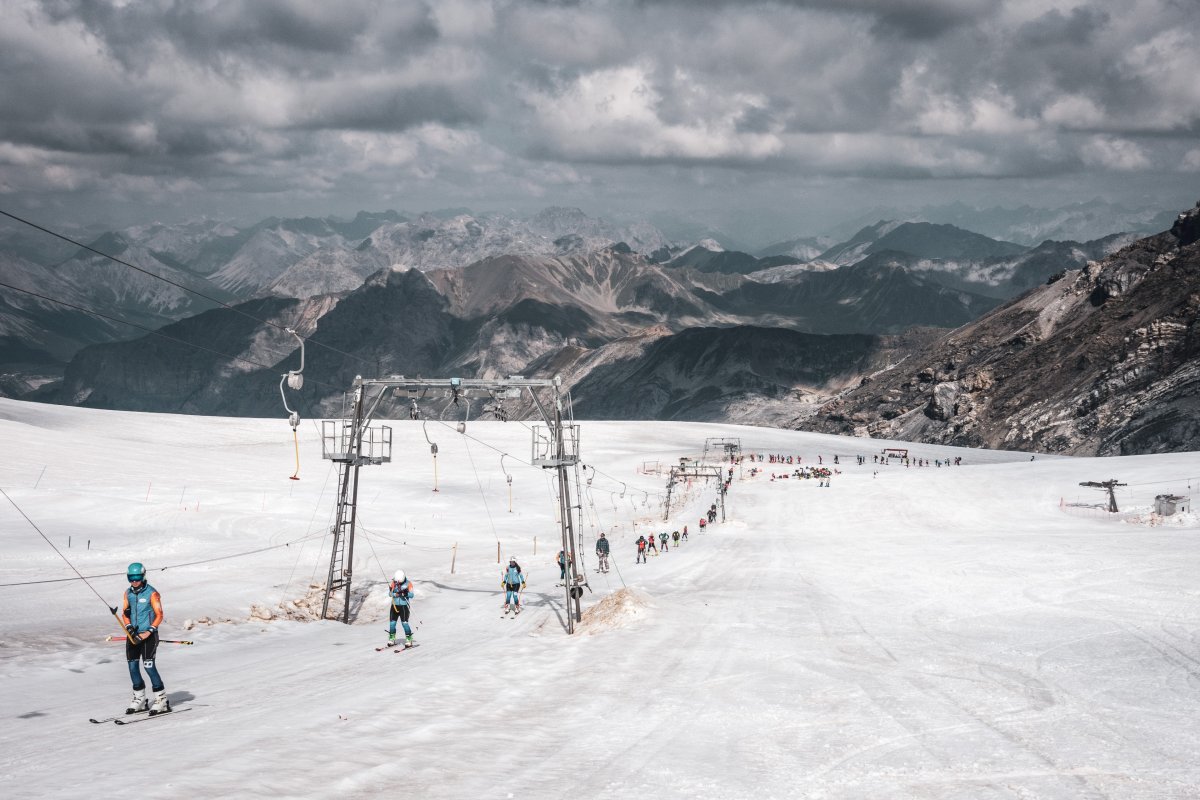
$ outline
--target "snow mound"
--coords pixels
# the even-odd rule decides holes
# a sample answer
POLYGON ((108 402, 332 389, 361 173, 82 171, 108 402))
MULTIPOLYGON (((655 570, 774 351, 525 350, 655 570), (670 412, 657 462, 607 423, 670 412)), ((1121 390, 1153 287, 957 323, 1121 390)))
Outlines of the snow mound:
POLYGON ((583 613, 581 624, 584 631, 588 633, 598 633, 602 631, 625 627, 647 617, 651 603, 648 596, 642 592, 626 587, 609 595, 583 613))

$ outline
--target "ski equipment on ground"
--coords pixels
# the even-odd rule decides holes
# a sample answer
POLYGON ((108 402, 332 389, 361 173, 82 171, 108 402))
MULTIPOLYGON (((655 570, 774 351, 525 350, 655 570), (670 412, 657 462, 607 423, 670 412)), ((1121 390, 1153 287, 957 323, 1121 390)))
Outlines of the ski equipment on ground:
POLYGON ((139 716, 135 719, 118 718, 113 720, 116 725, 123 725, 134 724, 164 717, 192 710, 191 708, 184 708, 182 709, 174 709, 151 715, 139 716))
POLYGON ((149 708, 135 712, 127 712, 121 715, 116 715, 99 719, 91 718, 88 721, 94 724, 100 724, 112 722, 118 719, 121 719, 127 716, 131 716, 148 713, 149 708))

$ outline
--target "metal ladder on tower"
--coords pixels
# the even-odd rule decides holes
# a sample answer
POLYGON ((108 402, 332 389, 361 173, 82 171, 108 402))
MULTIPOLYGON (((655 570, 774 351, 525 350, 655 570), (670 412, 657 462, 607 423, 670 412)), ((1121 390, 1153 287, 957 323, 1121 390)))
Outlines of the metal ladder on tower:
MULTIPOLYGON (((353 568, 347 569, 347 551, 356 517, 356 492, 351 491, 351 483, 356 480, 357 472, 353 460, 348 460, 342 463, 339 473, 338 492, 338 503, 335 522, 332 531, 334 539, 321 618, 327 619, 329 599, 335 592, 348 589, 353 568)), ((346 591, 342 616, 344 620, 348 620, 350 599, 346 591)))

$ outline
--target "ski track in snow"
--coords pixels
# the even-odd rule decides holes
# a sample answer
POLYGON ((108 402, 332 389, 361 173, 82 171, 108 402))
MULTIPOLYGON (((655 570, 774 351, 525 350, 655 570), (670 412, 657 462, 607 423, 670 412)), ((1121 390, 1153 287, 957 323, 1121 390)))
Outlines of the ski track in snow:
MULTIPOLYGON (((512 515, 498 453, 469 441, 479 483, 458 433, 430 424, 440 448, 438 494, 421 427, 394 421, 394 462, 363 469, 355 577, 368 592, 354 625, 250 619, 250 606, 299 599, 324 576, 335 485, 311 423, 302 425, 301 481, 287 481, 295 465, 287 422, 105 412, 0 401, 0 434, 11 456, 0 466, 0 485, 85 575, 116 604, 128 561, 145 561, 165 605, 164 637, 193 639, 195 646, 161 645, 158 663, 174 706, 191 712, 125 728, 86 721, 120 712, 130 692, 121 643, 103 642, 117 627, 80 582, 0 587, 6 611, 0 633, 0 775, 10 797, 122 796, 135 787, 139 797, 373 797, 399 790, 424 798, 588 797, 595 798, 1194 798, 1200 795, 1200 626, 1194 577, 1200 567, 1195 527, 1153 527, 1063 514, 1059 498, 1097 500, 1077 483, 1118 475, 1138 504, 1198 471, 1195 453, 1098 460, 910 446, 921 457, 963 456, 959 468, 875 467, 868 458, 889 443, 758 428, 690 423, 582 423, 585 462, 639 490, 662 491, 663 479, 636 471, 643 462, 699 455, 706 437, 741 436, 744 451, 844 457, 830 489, 805 481, 741 474, 728 494, 727 519, 700 535, 695 523, 715 496, 715 486, 684 487, 669 523, 602 474, 581 497, 586 609, 627 584, 627 600, 567 637, 556 564, 557 528, 545 473, 505 460, 514 477, 512 515), (401 565, 417 584, 412 617, 419 650, 375 652, 387 629, 384 578, 401 565), (496 545, 520 560, 530 580, 521 616, 502 619, 496 545), (634 538, 688 524, 690 541, 635 566, 634 538), (612 571, 597 575, 590 545, 601 528, 613 542, 612 571), (156 568, 278 545, 308 536, 312 539, 257 554, 157 572, 156 568), (184 630, 184 619, 231 620, 184 630)), ((0 584, 71 577, 70 571, 11 505, 0 499, 0 584)), ((529 431, 514 423, 471 423, 468 433, 523 460, 529 431)))

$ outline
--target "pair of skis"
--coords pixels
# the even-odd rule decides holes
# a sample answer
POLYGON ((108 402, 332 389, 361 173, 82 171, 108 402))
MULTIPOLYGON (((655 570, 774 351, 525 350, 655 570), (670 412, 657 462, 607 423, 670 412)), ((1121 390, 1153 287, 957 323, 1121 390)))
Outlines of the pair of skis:
POLYGON ((189 707, 182 709, 173 709, 152 714, 150 714, 148 709, 141 711, 98 719, 94 718, 89 719, 89 722, 95 724, 103 724, 111 722, 120 725, 126 725, 133 724, 159 718, 177 713, 182 713, 191 710, 189 707))
POLYGON ((402 642, 398 647, 396 643, 390 643, 375 648, 375 652, 381 652, 388 649, 392 649, 394 653, 399 653, 408 650, 414 649, 420 646, 418 643, 414 643, 408 646, 404 646, 402 642))

